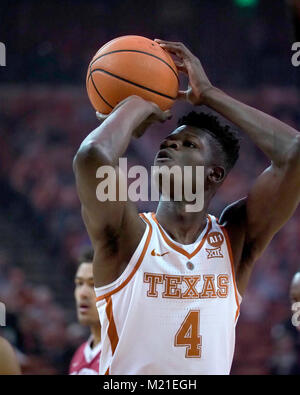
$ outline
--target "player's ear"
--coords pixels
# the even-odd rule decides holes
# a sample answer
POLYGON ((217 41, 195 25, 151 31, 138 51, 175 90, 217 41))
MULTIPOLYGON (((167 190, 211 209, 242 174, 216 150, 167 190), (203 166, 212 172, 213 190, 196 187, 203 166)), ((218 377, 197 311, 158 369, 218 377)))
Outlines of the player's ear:
POLYGON ((221 166, 210 167, 208 174, 208 179, 213 183, 219 183, 223 181, 225 177, 225 169, 221 166))

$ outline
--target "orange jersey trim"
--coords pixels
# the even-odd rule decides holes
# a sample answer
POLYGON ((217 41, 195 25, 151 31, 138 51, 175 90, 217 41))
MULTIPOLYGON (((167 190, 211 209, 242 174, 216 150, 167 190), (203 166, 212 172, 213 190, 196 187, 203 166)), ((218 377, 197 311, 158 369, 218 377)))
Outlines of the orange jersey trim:
POLYGON ((112 301, 111 297, 107 297, 109 298, 106 298, 107 305, 106 306, 106 314, 109 322, 108 329, 108 335, 110 340, 112 351, 112 356, 114 353, 116 348, 119 341, 118 335, 115 323, 113 314, 112 301))
POLYGON ((172 241, 166 234, 161 227, 159 223, 156 218, 155 213, 151 213, 152 217, 154 221, 155 221, 162 236, 165 241, 171 248, 185 256, 189 259, 190 259, 198 253, 201 249, 207 237, 207 236, 211 229, 212 225, 211 220, 209 216, 207 216, 209 222, 208 225, 206 232, 199 244, 196 248, 192 253, 189 253, 183 249, 184 248, 178 246, 174 243, 172 241))
POLYGON ((219 224, 219 225, 223 231, 226 241, 228 252, 229 252, 231 267, 233 279, 234 289, 236 302, 237 304, 237 309, 235 317, 235 321, 237 320, 240 310, 240 304, 238 298, 237 286, 235 276, 235 272, 234 263, 231 245, 230 239, 227 231, 225 227, 224 226, 219 224))
POLYGON ((103 295, 96 298, 96 302, 108 298, 115 293, 116 293, 126 286, 132 278, 138 269, 140 267, 145 255, 149 245, 151 239, 152 233, 152 226, 151 224, 145 216, 144 214, 139 214, 149 226, 148 234, 141 254, 134 268, 128 277, 115 289, 103 295))

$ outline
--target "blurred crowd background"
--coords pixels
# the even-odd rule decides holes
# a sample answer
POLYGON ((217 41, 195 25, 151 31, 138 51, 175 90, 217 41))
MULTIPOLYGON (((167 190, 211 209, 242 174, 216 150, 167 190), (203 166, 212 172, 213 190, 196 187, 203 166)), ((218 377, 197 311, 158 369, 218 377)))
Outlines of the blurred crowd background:
MULTIPOLYGON (((75 187, 72 169, 72 159, 84 137, 98 125, 85 90, 85 79, 88 63, 96 51, 109 40, 122 35, 133 34, 182 42, 200 58, 213 83, 238 99, 277 117, 295 128, 300 129, 300 69, 291 65, 291 44, 297 40, 295 25, 298 0, 295 1, 295 15, 285 0, 141 0, 55 1, 47 2, 2 0, 0 8, 0 41, 6 44, 8 65, 0 68, 0 299, 7 307, 6 325, 0 332, 15 346, 24 374, 66 374, 72 354, 76 348, 87 336, 87 330, 77 323, 74 299, 74 277, 80 252, 89 242, 80 214, 80 206, 75 187)), ((237 342, 232 374, 287 374, 300 373, 299 333, 297 337, 282 329, 290 320, 289 285, 294 273, 299 269, 300 208, 293 217, 274 239, 256 266, 242 304, 237 330, 237 342)), ((255 178, 268 164, 267 158, 240 132, 242 147, 240 158, 209 210, 217 216, 228 203, 245 196, 255 178)), ((154 125, 141 139, 133 142, 128 153, 129 163, 150 166, 161 139, 176 126, 176 119, 191 109, 190 104, 176 103, 173 108, 173 119, 165 124, 154 125)), ((144 211, 155 211, 156 203, 139 202, 139 210, 144 211)))

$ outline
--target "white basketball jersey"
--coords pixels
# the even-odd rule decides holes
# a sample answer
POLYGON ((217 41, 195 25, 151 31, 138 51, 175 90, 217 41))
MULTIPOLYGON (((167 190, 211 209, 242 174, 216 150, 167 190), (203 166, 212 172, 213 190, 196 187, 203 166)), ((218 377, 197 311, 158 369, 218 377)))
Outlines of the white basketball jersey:
POLYGON ((235 342, 235 330, 241 299, 236 287, 230 242, 225 228, 219 225, 215 217, 208 215, 206 226, 196 242, 189 245, 183 245, 171 239, 159 224, 154 213, 139 214, 147 225, 145 232, 127 267, 120 277, 111 284, 95 289, 101 326, 102 351, 100 358, 100 374, 125 375, 154 375, 158 374, 173 375, 229 374, 233 358, 235 342))

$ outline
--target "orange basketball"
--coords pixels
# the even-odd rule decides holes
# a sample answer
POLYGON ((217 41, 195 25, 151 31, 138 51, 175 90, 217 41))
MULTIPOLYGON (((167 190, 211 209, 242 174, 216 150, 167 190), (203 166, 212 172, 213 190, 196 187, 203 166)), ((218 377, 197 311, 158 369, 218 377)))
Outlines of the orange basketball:
POLYGON ((129 35, 117 38, 109 42, 100 48, 93 58, 89 65, 86 80, 86 85, 89 98, 94 108, 100 113, 107 114, 121 101, 127 97, 133 95, 138 95, 146 100, 154 102, 163 110, 171 108, 177 95, 179 82, 177 69, 170 55, 154 41, 140 36, 129 35))

